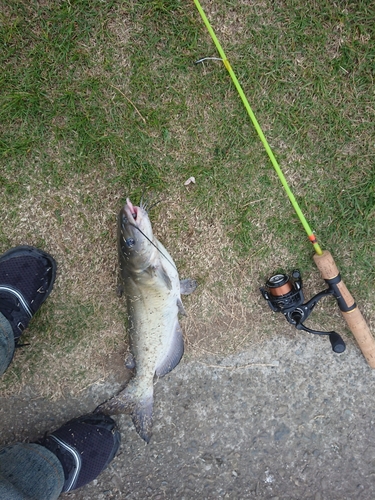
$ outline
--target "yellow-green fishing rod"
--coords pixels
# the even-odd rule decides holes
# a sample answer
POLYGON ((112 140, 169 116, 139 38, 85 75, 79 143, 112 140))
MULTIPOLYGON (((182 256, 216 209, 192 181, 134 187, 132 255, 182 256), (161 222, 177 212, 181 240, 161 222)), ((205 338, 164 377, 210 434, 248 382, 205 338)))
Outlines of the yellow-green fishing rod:
POLYGON ((290 201, 306 232, 310 241, 313 243, 315 251, 318 255, 322 255, 322 251, 316 239, 292 192, 279 165, 257 120, 251 108, 247 98, 219 42, 198 0, 194 0, 196 6, 207 28, 216 47, 225 66, 228 71, 254 126, 260 138, 275 170, 288 196, 290 201))
POLYGON ((323 277, 330 287, 334 290, 334 294, 344 318, 357 341, 367 361, 372 368, 375 368, 375 341, 366 322, 347 288, 343 282, 337 267, 331 254, 327 250, 323 251, 320 247, 290 188, 261 128, 253 112, 241 86, 209 21, 199 1, 200 0, 193 0, 207 29, 231 78, 238 92, 250 118, 277 174, 286 192, 293 207, 314 247, 315 251, 314 260, 323 277))

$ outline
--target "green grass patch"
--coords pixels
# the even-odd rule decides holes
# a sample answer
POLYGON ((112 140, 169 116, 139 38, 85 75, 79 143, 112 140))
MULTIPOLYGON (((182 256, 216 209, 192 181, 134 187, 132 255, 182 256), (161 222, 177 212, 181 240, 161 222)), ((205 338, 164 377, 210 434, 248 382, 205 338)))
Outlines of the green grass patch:
MULTIPOLYGON (((2 197, 0 235, 1 250, 23 241, 39 245, 57 255, 61 264, 60 287, 66 287, 64 307, 56 305, 65 292, 58 292, 53 308, 44 307, 32 328, 51 336, 49 349, 64 357, 77 346, 92 322, 101 325, 106 303, 94 306, 115 280, 116 213, 127 195, 138 201, 143 193, 153 193, 156 200, 163 200, 152 212, 153 221, 169 241, 183 273, 191 269, 195 260, 198 279, 207 284, 213 269, 204 262, 220 260, 254 270, 249 278, 238 277, 237 288, 256 292, 260 277, 275 272, 271 267, 287 269, 299 266, 305 278, 317 281, 309 243, 223 65, 217 61, 194 64, 200 57, 218 55, 193 4, 174 0, 35 2, 20 1, 3 3, 0 26, 1 93, 0 98, 0 193, 2 197), (93 287, 93 301, 84 298, 77 304, 68 294, 93 287), (57 314, 61 322, 61 338, 52 336, 57 314), (194 176, 197 184, 184 187, 185 179, 194 176), (185 243, 188 250, 178 250, 177 240, 185 243), (174 206, 174 213, 169 216, 167 206, 174 206), (217 239, 210 234, 220 228, 217 239)), ((332 251, 350 289, 359 301, 367 301, 375 280, 373 239, 375 195, 374 161, 375 109, 373 82, 375 71, 375 11, 368 1, 338 3, 289 1, 240 4, 219 0, 203 5, 300 206, 323 247, 332 251)), ((32 371, 40 360, 26 357, 32 371)), ((226 286, 222 283, 211 293, 220 293, 226 286)))

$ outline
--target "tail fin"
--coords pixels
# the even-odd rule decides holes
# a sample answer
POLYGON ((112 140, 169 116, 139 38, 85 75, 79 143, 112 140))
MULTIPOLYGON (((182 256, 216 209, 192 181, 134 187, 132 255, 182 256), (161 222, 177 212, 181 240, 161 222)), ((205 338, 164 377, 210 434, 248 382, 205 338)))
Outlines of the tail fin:
POLYGON ((136 403, 132 412, 131 417, 137 432, 143 440, 148 444, 152 436, 153 416, 153 389, 152 393, 147 395, 136 403))
POLYGON ((95 412, 110 415, 125 413, 130 413, 133 422, 137 432, 146 443, 149 443, 152 435, 153 415, 153 384, 149 387, 143 393, 139 394, 139 388, 130 382, 128 386, 116 396, 107 401, 96 408, 95 412))

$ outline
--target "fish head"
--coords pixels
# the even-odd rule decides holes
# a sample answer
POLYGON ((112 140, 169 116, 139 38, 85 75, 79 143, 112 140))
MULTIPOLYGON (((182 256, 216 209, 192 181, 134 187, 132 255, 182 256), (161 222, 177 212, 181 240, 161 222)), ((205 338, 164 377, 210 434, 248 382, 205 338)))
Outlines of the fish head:
POLYGON ((125 205, 120 211, 118 220, 119 238, 119 247, 122 255, 125 259, 128 266, 136 270, 141 271, 149 267, 152 259, 156 250, 153 244, 153 233, 151 223, 147 212, 141 202, 140 206, 134 206, 128 198, 125 205))

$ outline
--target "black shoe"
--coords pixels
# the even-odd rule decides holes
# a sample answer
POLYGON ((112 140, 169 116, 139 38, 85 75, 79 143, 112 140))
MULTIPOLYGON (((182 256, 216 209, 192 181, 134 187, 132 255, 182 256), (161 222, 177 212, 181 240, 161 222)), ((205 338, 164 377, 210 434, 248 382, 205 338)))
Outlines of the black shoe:
POLYGON ((31 319, 51 292, 55 281, 57 265, 53 257, 41 250, 28 246, 19 246, 9 250, 0 257, 0 311, 7 319, 11 323, 16 343, 19 338, 31 319))
POLYGON ((107 467, 114 457, 119 449, 121 438, 115 422, 111 417, 101 414, 88 414, 72 420, 65 424, 38 443, 53 452, 58 458, 63 466, 65 477, 65 483, 62 491, 65 492, 80 488, 93 480, 107 467))

